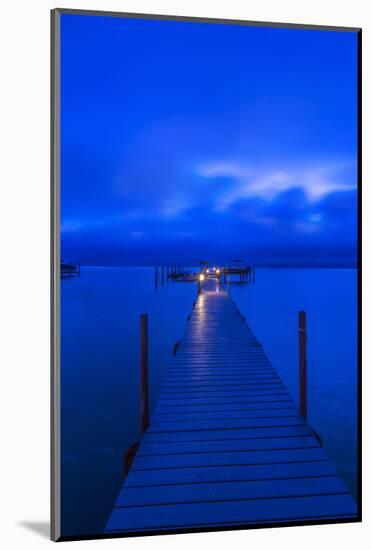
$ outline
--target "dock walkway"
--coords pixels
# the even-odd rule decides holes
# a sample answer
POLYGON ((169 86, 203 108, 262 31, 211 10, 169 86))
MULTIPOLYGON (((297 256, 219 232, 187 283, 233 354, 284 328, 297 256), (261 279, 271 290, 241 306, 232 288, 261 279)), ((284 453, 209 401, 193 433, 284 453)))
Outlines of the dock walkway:
POLYGON ((219 282, 211 280, 205 283, 203 291, 198 298, 152 414, 149 427, 144 435, 129 473, 125 480, 106 528, 106 533, 126 532, 186 530, 254 524, 356 518, 356 504, 322 447, 316 435, 298 411, 297 407, 235 304, 219 282))

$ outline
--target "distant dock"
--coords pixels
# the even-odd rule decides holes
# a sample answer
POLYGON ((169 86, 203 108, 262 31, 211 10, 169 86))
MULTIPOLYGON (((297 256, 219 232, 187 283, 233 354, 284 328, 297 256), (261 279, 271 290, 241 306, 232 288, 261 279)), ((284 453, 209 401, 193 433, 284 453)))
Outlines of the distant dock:
POLYGON ((169 370, 158 399, 106 527, 106 533, 134 533, 164 531, 179 531, 236 526, 355 519, 357 514, 356 504, 323 448, 318 437, 301 414, 247 323, 221 282, 221 278, 213 278, 204 282, 169 370))
POLYGON ((74 264, 62 261, 60 266, 61 278, 79 277, 80 275, 80 265, 78 264, 74 264))
POLYGON ((163 287, 166 277, 166 281, 183 282, 195 282, 199 281, 201 275, 202 279, 221 279, 226 283, 237 283, 248 283, 255 282, 255 267, 253 266, 243 264, 228 266, 218 266, 210 267, 208 262, 202 262, 202 266, 200 270, 196 271, 190 271, 180 266, 167 266, 155 267, 155 287, 157 288, 160 280, 163 287))

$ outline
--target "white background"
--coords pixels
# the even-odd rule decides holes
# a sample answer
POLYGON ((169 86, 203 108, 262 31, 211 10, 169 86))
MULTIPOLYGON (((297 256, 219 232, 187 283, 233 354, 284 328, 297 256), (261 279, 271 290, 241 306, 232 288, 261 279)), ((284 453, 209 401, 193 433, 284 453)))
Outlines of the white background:
MULTIPOLYGON (((0 502, 0 543, 5 549, 20 548, 31 549, 53 544, 48 540, 49 496, 49 77, 49 9, 63 7, 256 20, 363 27, 364 132, 363 163, 364 242, 370 231, 370 164, 368 158, 370 154, 370 37, 371 19, 366 0, 313 0, 302 2, 295 0, 218 1, 214 0, 133 1, 119 0, 61 1, 60 5, 46 0, 8 0, 2 3, 0 19, 0 111, 1 158, 0 199, 0 351, 1 355, 0 402, 0 502)), ((70 545, 88 545, 95 548, 124 546, 130 549, 146 548, 157 549, 211 546, 244 548, 248 545, 278 549, 348 548, 364 548, 371 538, 370 519, 370 482, 369 441, 364 434, 364 524, 271 529, 207 534, 183 535, 66 543, 70 545)), ((368 370, 370 363, 369 326, 370 296, 369 285, 363 290, 364 322, 364 400, 370 399, 368 370)), ((364 280, 370 280, 369 256, 364 246, 364 280)), ((369 430, 369 406, 365 402, 364 423, 369 430)))

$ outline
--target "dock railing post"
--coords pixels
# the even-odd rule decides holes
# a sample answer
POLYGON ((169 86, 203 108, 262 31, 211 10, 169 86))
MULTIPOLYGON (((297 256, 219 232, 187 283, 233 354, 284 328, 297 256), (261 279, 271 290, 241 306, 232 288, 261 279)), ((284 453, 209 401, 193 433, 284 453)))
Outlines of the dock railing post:
POLYGON ((307 417, 307 358, 306 341, 307 343, 306 312, 304 311, 299 311, 298 318, 298 328, 299 350, 299 407, 300 413, 303 417, 307 417))
POLYGON ((141 431, 143 435, 149 425, 149 415, 148 392, 148 314, 140 314, 140 356, 141 378, 141 431))

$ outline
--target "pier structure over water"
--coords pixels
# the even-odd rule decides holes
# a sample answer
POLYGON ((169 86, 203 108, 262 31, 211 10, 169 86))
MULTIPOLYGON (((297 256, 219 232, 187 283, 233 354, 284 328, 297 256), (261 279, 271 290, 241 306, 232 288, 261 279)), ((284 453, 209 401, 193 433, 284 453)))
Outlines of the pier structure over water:
POLYGON ((255 282, 255 267, 241 263, 235 263, 231 265, 221 265, 211 266, 208 262, 203 261, 199 270, 196 271, 192 270, 191 271, 187 270, 183 267, 177 266, 155 267, 155 286, 157 288, 160 277, 163 286, 165 269, 166 269, 166 279, 177 282, 191 282, 198 281, 202 275, 202 279, 219 278, 226 282, 233 282, 248 283, 255 282))
POLYGON ((79 277, 80 275, 80 265, 62 261, 60 267, 61 278, 74 277, 79 277))
POLYGON ((134 533, 235 527, 241 525, 253 525, 343 520, 354 520, 357 516, 356 504, 322 446, 319 438, 301 414, 243 316, 219 279, 205 280, 169 369, 158 399, 106 527, 106 533, 134 533))

